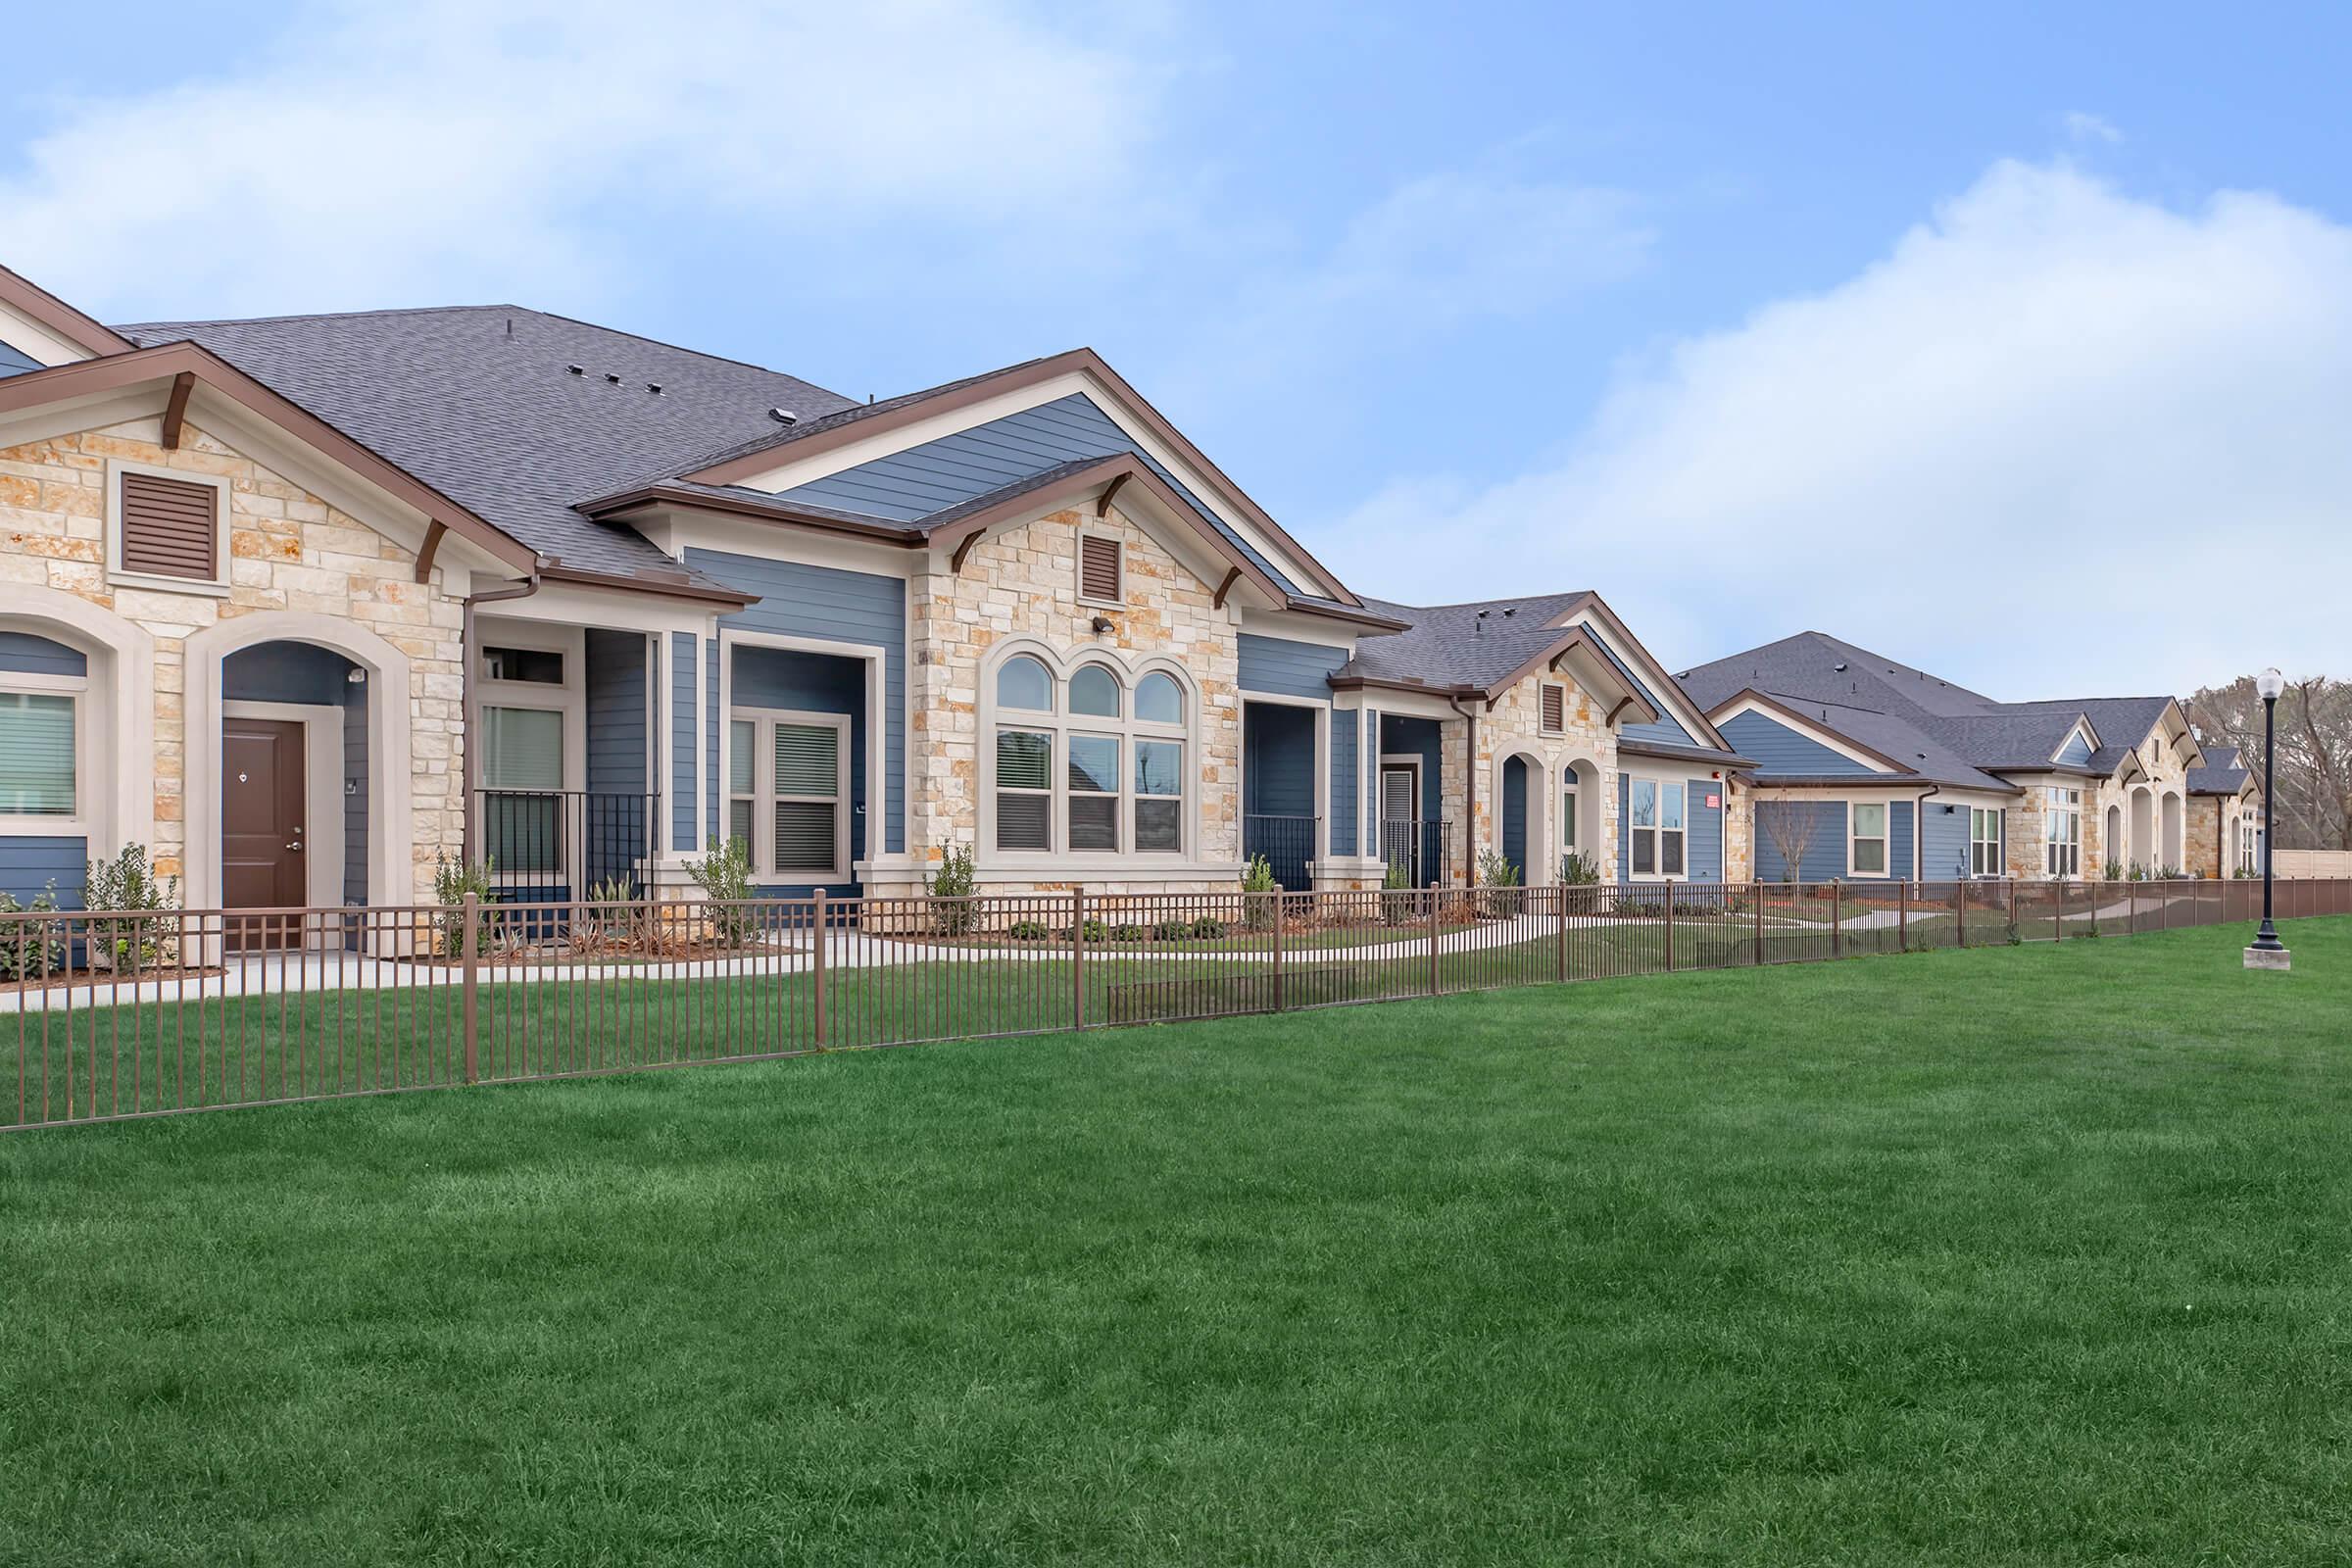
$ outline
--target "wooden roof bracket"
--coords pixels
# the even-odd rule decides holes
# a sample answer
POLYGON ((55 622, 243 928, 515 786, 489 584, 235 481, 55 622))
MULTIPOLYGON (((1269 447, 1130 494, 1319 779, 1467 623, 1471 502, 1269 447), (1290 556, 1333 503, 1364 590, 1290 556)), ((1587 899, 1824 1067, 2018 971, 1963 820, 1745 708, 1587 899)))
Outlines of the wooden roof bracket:
POLYGON ((161 445, 167 450, 178 450, 182 437, 185 414, 195 378, 192 371, 182 370, 174 376, 162 421, 161 445))
POLYGON ((1095 514, 1098 518, 1103 517, 1107 513, 1115 497, 1131 476, 1130 472, 1121 472, 1112 477, 1097 502, 1095 514))
POLYGON ((415 581, 420 584, 429 582, 432 568, 439 547, 448 530, 446 523, 438 518, 431 518, 415 565, 415 581))
POLYGON ((1630 695, 1620 700, 1611 710, 1604 721, 1603 729, 1613 729, 1618 716, 1629 707, 1635 703, 1636 699, 1630 695))
POLYGON ((950 566, 951 574, 958 574, 966 559, 985 534, 985 528, 972 531, 959 541, 952 553, 950 566))
POLYGON ((1244 569, 1238 565, 1230 568, 1214 594, 1212 609, 1221 610, 1225 607, 1230 592, 1244 574, 1244 569))

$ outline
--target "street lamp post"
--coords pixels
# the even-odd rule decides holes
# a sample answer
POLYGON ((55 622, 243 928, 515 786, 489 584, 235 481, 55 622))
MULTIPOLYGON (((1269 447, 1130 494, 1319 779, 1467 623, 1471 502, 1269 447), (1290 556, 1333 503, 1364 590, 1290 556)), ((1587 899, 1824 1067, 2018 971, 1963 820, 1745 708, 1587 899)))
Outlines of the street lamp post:
POLYGON ((2245 967, 2283 970, 2290 968, 2290 952, 2278 937, 2273 919, 2275 833, 2271 818, 2275 794, 2275 707, 2285 686, 2281 671, 2272 666, 2257 677, 2257 690, 2265 705, 2265 722, 2263 858, 2263 918, 2254 942, 2244 951, 2245 967))

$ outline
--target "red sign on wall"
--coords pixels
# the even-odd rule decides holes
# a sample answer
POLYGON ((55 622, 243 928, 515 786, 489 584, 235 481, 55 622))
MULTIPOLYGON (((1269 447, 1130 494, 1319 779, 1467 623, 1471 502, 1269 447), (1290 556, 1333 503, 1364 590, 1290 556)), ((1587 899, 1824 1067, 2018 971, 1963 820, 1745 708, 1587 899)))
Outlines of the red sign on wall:
POLYGON ((1714 793, 1709 793, 1705 798, 1704 804, 1706 808, 1713 809, 1720 808, 1721 803, 1721 795, 1714 793))

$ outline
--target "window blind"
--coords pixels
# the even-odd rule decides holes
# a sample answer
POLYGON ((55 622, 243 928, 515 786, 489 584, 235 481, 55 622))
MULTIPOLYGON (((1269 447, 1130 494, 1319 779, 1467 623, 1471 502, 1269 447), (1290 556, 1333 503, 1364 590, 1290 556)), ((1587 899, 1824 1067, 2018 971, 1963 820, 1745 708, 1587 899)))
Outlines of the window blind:
POLYGON ((0 813, 70 816, 75 808, 75 699, 66 695, 0 692, 0 813))

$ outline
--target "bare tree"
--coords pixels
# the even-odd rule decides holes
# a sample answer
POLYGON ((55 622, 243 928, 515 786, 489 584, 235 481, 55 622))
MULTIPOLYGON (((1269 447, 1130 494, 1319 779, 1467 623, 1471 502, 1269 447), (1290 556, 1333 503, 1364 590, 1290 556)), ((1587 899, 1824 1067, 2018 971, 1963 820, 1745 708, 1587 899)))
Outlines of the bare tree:
MULTIPOLYGON (((2277 798, 2269 806, 2279 848, 2352 849, 2352 683, 2317 676, 2289 683, 2277 706, 2277 798)), ((2259 778, 2263 770, 2264 713, 2252 676, 2241 676, 2223 686, 2199 690, 2188 702, 2189 714, 2203 742, 2239 747, 2246 764, 2259 778)))
POLYGON ((1810 803, 1790 802, 1764 802, 1756 804, 1755 812, 1769 841, 1784 860, 1785 880, 1794 882, 1801 880, 1804 858, 1818 831, 1819 815, 1810 803))

